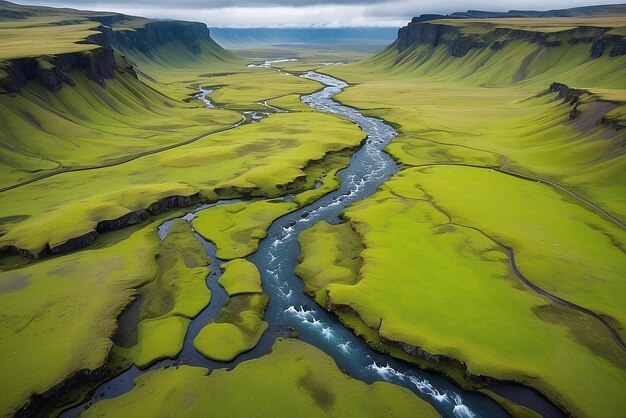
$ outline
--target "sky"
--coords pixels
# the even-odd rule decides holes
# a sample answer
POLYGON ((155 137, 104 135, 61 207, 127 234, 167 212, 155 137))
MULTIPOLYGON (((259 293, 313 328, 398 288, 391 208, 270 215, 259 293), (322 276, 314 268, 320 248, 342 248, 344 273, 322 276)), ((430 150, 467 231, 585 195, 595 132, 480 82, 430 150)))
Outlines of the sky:
POLYGON ((556 9, 598 4, 621 3, 625 0, 515 0, 504 2, 500 0, 367 0, 181 0, 174 1, 143 0, 16 0, 21 4, 35 4, 59 7, 69 7, 81 9, 111 11, 153 18, 169 18, 204 22, 211 27, 366 27, 370 26, 387 27, 402 27, 414 16, 424 13, 448 13, 473 9, 496 11, 506 11, 511 9, 540 10, 556 9))

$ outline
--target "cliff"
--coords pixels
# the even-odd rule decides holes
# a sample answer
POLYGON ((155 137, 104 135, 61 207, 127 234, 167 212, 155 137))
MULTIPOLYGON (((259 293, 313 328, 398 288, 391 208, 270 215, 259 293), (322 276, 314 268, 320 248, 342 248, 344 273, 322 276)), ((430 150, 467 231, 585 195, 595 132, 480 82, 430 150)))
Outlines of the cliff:
MULTIPOLYGON (((33 53, 16 48, 14 58, 6 51, 0 59, 0 93, 16 93, 30 81, 37 80, 52 91, 57 91, 65 85, 74 86, 71 71, 80 71, 86 74, 87 78, 104 87, 107 79, 115 78, 119 65, 124 72, 133 69, 124 56, 139 53, 152 57, 155 50, 161 46, 175 42, 186 48, 194 55, 199 55, 206 51, 217 57, 226 52, 213 41, 205 24, 196 22, 148 20, 119 14, 84 12, 63 10, 59 11, 58 22, 49 23, 51 37, 57 30, 67 32, 69 26, 93 23, 92 33, 87 36, 77 34, 76 40, 67 42, 66 52, 46 54, 41 53, 49 50, 41 39, 33 40, 33 53)), ((5 2, 0 2, 0 17, 24 21, 24 27, 15 29, 11 35, 21 40, 29 38, 29 18, 37 19, 43 8, 20 6, 5 2)), ((45 13, 49 14, 58 9, 45 8, 45 13)))
MULTIPOLYGON (((444 16, 440 15, 423 15, 416 17, 406 26, 399 29, 395 46, 400 53, 414 46, 427 45, 434 47, 445 45, 450 55, 454 57, 463 57, 472 49, 489 47, 494 51, 499 49, 508 42, 519 41, 535 44, 548 48, 558 47, 564 43, 574 44, 583 43, 589 46, 588 53, 591 58, 596 59, 604 55, 612 57, 626 55, 626 38, 622 35, 611 33, 611 27, 605 26, 584 26, 584 19, 579 27, 570 23, 559 31, 546 31, 538 30, 537 21, 524 18, 519 18, 516 22, 506 21, 507 28, 497 22, 500 17, 512 17, 506 14, 502 14, 497 17, 482 18, 459 15, 444 16)), ((472 16, 479 15, 479 12, 474 12, 472 16)), ((488 12, 483 12, 489 16, 488 12)))

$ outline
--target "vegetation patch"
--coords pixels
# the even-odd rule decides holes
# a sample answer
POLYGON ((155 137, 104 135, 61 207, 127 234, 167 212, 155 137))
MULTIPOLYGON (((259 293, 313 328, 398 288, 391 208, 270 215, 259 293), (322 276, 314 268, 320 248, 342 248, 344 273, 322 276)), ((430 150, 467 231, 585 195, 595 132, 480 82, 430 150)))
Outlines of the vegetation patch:
POLYGON ((153 279, 158 272, 154 257, 157 245, 156 223, 142 228, 116 244, 101 248, 49 259, 23 268, 0 273, 0 283, 3 290, 0 294, 0 348, 1 387, 0 402, 2 415, 12 415, 27 402, 31 395, 43 393, 82 370, 94 371, 104 365, 112 343, 110 339, 115 332, 117 317, 137 294, 136 288, 153 279))
POLYGON ((102 416, 113 417, 131 414, 166 415, 200 416, 209 409, 217 416, 246 416, 305 417, 334 416, 351 417, 374 416, 404 417, 408 416, 433 417, 439 416, 434 409, 407 389, 387 383, 379 382, 369 385, 349 377, 341 372, 331 358, 312 346, 295 340, 277 340, 269 355, 242 363, 231 371, 217 370, 207 375, 206 369, 186 366, 152 371, 138 378, 133 389, 128 393, 113 399, 103 400, 86 410, 85 416, 97 417, 102 416), (245 402, 241 401, 241 393, 246 395, 245 402))
POLYGON ((195 348, 206 357, 212 360, 223 361, 230 361, 234 359, 240 354, 254 348, 269 325, 262 318, 269 299, 267 295, 260 293, 256 294, 244 294, 231 297, 221 311, 217 320, 206 325, 199 333, 193 343, 195 348))
MULTIPOLYGON (((566 308, 554 305, 525 286, 510 271, 506 254, 500 246, 478 230, 459 225, 439 208, 440 199, 429 200, 429 193, 436 193, 430 187, 427 194, 415 185, 423 184, 424 169, 411 169, 398 174, 373 196, 349 208, 345 214, 353 228, 361 234, 365 247, 361 254, 363 265, 359 272, 359 282, 326 284, 328 303, 333 309, 356 312, 361 319, 352 322, 357 329, 361 320, 378 335, 370 338, 375 343, 380 340, 404 343, 432 354, 463 361, 471 374, 517 381, 536 388, 574 413, 593 415, 596 410, 610 415, 621 408, 616 392, 626 384, 626 358, 622 351, 606 347, 597 354, 589 344, 582 344, 568 324, 542 319, 535 313, 547 309, 563 312, 566 308), (575 379, 582 374, 586 376, 585 382, 575 379)), ((302 234, 303 259, 322 253, 329 253, 319 270, 333 271, 335 260, 341 255, 330 244, 327 250, 319 251, 311 244, 322 238, 302 234)), ((439 182, 437 188, 456 187, 452 198, 459 207, 472 201, 464 195, 481 192, 479 181, 472 185, 439 182)), ((585 326, 593 328, 596 335, 603 336, 600 345, 611 348, 615 343, 601 323, 587 321, 585 326)), ((554 195, 550 204, 558 214, 571 213, 566 203, 545 186, 538 185, 554 195)), ((490 217, 505 222, 512 220, 504 210, 490 217)), ((541 193, 524 194, 525 198, 536 202, 546 198, 541 193)), ((508 176, 484 170, 486 174, 507 180, 508 176)), ((317 278, 300 270, 307 283, 317 278)), ((480 201, 498 202, 497 198, 483 196, 480 201)), ((569 280, 568 270, 562 272, 561 280, 569 280)), ((533 218, 527 214, 526 228, 533 223, 533 218)), ((443 167, 431 170, 463 170, 443 167)), ((474 181, 473 176, 463 175, 469 181, 474 181)), ((489 183, 483 180, 485 189, 489 190, 489 183)), ((540 248, 541 239, 534 243, 540 248)))
POLYGON ((222 265, 223 273, 218 282, 226 291, 228 296, 232 297, 240 294, 255 293, 262 293, 261 280, 260 273, 254 264, 244 259, 235 259, 222 265))

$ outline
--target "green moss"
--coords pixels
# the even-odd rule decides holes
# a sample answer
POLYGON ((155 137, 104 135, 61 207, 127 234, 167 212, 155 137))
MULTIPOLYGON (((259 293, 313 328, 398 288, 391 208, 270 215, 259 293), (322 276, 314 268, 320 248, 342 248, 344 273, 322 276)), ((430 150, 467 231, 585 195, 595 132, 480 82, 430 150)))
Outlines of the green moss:
POLYGON ((340 118, 313 113, 301 114, 275 114, 258 123, 214 135, 202 141, 155 155, 147 156, 122 165, 97 170, 67 173, 3 193, 0 197, 0 217, 18 214, 28 217, 0 228, 5 234, 0 239, 0 246, 12 245, 35 252, 40 251, 45 245, 56 246, 70 238, 89 233, 100 220, 117 218, 133 210, 148 206, 159 199, 174 195, 188 196, 198 192, 207 199, 214 199, 218 196, 238 196, 244 193, 251 193, 275 196, 283 193, 284 186, 305 175, 302 170, 312 160, 321 159, 326 153, 340 150, 359 143, 364 135, 355 126, 340 118), (65 189, 67 193, 55 193, 65 189))
MULTIPOLYGON (((571 214, 576 219, 591 218, 596 228, 601 220, 595 214, 563 201, 549 188, 486 170, 471 168, 441 167, 428 169, 409 169, 391 179, 380 192, 346 210, 346 217, 363 238, 365 247, 359 281, 355 284, 329 284, 325 287, 330 301, 336 308, 347 307, 356 311, 365 324, 387 340, 401 342, 466 363, 469 373, 517 381, 536 388, 575 414, 592 415, 597 411, 610 416, 620 409, 617 394, 626 384, 626 358, 620 350, 605 348, 614 344, 606 330, 597 321, 584 324, 596 334, 596 346, 585 343, 570 329, 574 324, 542 319, 536 314, 548 305, 558 318, 567 318, 567 308, 553 305, 523 285, 509 270, 506 255, 500 247, 480 232, 452 223, 439 207, 455 207, 451 212, 453 222, 457 220, 455 213, 481 207, 462 222, 488 220, 479 226, 513 224, 526 229, 515 233, 520 262, 527 251, 518 245, 526 241, 538 251, 549 244, 529 226, 536 225, 540 232, 544 221, 558 228, 567 225, 562 218, 571 214), (459 174, 453 180, 444 176, 428 177, 430 172, 443 172, 459 174), (472 176, 471 170, 484 173, 485 178, 472 176), (492 182, 502 182, 507 185, 496 189, 492 182), (534 213, 530 206, 522 204, 523 200, 533 202, 534 213), (558 222, 550 217, 552 212, 559 215, 558 222), (586 375, 584 382, 575 377, 586 375), (525 220, 516 220, 516 213, 525 220), (419 184, 427 193, 416 188, 419 184)), ((546 264, 535 254, 532 265, 561 272, 552 276, 553 283, 564 289, 574 284, 572 274, 589 259, 581 255, 574 258, 582 263, 558 264, 552 256, 546 264)), ((333 251, 333 245, 322 246, 322 251, 311 245, 314 239, 303 234, 303 249, 315 254, 328 254, 319 270, 331 270, 340 254, 333 251)), ((599 247, 597 240, 586 238, 590 251, 604 251, 603 263, 611 263, 611 246, 599 247)), ((604 276, 597 292, 608 285, 619 286, 619 281, 613 280, 611 285, 604 276)), ((580 234, 583 223, 572 223, 580 234)), ((585 234, 596 234, 592 228, 587 227, 585 234)), ((590 265, 586 271, 601 271, 590 265)), ((602 227, 611 228, 606 221, 602 227)))
POLYGON ((260 273, 254 264, 244 259, 235 259, 222 265, 224 271, 218 282, 226 291, 230 297, 240 294, 251 293, 262 293, 260 273))
POLYGON ((253 253, 258 247, 258 242, 266 236, 267 230, 273 221, 277 218, 296 208, 296 204, 280 201, 261 201, 251 203, 243 202, 230 205, 215 206, 200 212, 193 222, 193 226, 200 235, 216 244, 217 248, 217 256, 222 259, 227 260, 244 257, 253 253))
POLYGON ((179 316, 170 316, 165 318, 148 319, 141 322, 139 326, 139 343, 135 350, 135 363, 139 368, 147 367, 158 360, 166 358, 173 358, 177 356, 182 349, 184 339, 190 320, 179 316))
POLYGON ((111 345, 110 338, 116 330, 116 318, 136 294, 135 288, 152 279, 157 273, 154 257, 158 240, 155 231, 156 223, 139 230, 120 242, 105 248, 71 254, 42 261, 24 268, 0 273, 0 353, 0 367, 3 371, 0 382, 3 389, 0 393, 0 415, 11 415, 24 404, 32 394, 43 393, 81 370, 94 370, 104 365, 111 345))
POLYGON ((317 302, 322 306, 326 306, 326 286, 333 283, 353 284, 357 282, 357 276, 361 263, 360 253, 363 249, 360 236, 354 231, 349 223, 337 225, 331 225, 326 222, 318 222, 312 227, 302 232, 299 238, 302 249, 295 272, 299 276, 303 278, 305 285, 303 290, 307 293, 313 294, 317 302), (333 260, 329 264, 328 260, 333 260))
POLYGON ((139 289, 141 296, 140 320, 168 316, 180 316, 192 319, 209 304, 211 293, 206 286, 205 280, 210 271, 205 266, 210 261, 201 243, 194 237, 189 224, 181 219, 173 220, 168 234, 159 247, 156 260, 159 267, 159 272, 154 280, 139 289))
POLYGON ((185 366, 152 371, 138 378, 132 391, 117 398, 99 401, 85 412, 85 416, 125 416, 137 414, 158 415, 182 415, 189 416, 202 415, 209 409, 215 416, 242 416, 303 417, 335 416, 350 417, 373 416, 404 417, 408 416, 433 417, 439 416, 431 406, 404 388, 381 382, 369 385, 349 377, 340 371, 332 359, 312 346, 293 340, 278 340, 269 355, 242 363, 231 371, 219 370, 212 372, 208 377, 205 369, 185 366), (245 394, 245 401, 240 397, 245 394))
POLYGON ((234 359, 240 354, 254 348, 269 325, 262 318, 269 299, 266 294, 260 294, 249 294, 233 296, 222 309, 216 322, 209 323, 203 328, 193 342, 194 348, 209 359, 220 361, 230 361, 234 359))

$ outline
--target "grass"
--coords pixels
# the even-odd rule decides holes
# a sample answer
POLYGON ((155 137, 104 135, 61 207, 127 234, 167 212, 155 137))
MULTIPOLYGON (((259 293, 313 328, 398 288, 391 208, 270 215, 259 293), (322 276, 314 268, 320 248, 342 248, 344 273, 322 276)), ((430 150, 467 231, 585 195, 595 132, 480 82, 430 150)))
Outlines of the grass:
POLYGON ((55 19, 43 18, 33 18, 22 21, 0 22, 0 39, 2 39, 2 46, 0 50, 0 60, 42 56, 85 51, 100 48, 97 44, 77 43, 83 41, 91 35, 101 33, 95 29, 101 24, 97 22, 87 22, 69 25, 57 25, 55 19), (29 36, 24 36, 26 32, 29 36))
POLYGON ((226 291, 229 297, 242 294, 255 293, 262 293, 261 282, 261 278, 256 266, 252 263, 244 259, 235 259, 222 265, 224 271, 218 282, 226 291))
POLYGON ((206 278, 210 271, 206 266, 211 262, 202 245, 195 237, 190 225, 182 219, 175 219, 171 225, 167 236, 156 250, 156 261, 159 268, 158 273, 153 280, 138 289, 139 296, 136 321, 123 326, 133 328, 123 346, 114 347, 119 362, 127 364, 131 362, 144 369, 160 359, 176 357, 182 349, 185 335, 191 319, 195 318, 210 302, 211 292, 206 286, 206 278), (136 327, 136 335, 132 332, 136 327))
POLYGON ((294 272, 305 281, 304 293, 312 294, 320 306, 326 306, 326 286, 333 283, 354 284, 361 265, 360 253, 363 249, 360 236, 352 229, 349 223, 333 225, 323 221, 302 232, 300 236, 301 250, 302 255, 294 272), (333 263, 327 263, 330 259, 333 263))
POLYGON ((217 257, 224 260, 230 260, 248 256, 257 250, 259 241, 266 236, 268 228, 275 219, 296 209, 298 205, 294 203, 276 199, 276 200, 253 202, 243 202, 230 205, 217 206, 201 211, 193 221, 194 229, 206 239, 215 243, 217 247, 217 257))
POLYGON ((209 272, 208 264, 210 260, 201 244, 194 236, 188 223, 180 219, 176 219, 172 224, 167 237, 162 242, 157 252, 157 262, 159 266, 159 272, 155 279, 141 288, 141 319, 154 318, 166 316, 181 316, 192 319, 209 303, 211 292, 206 288, 205 279, 209 272))
POLYGON ((291 417, 295 415, 303 417, 336 416, 354 417, 365 416, 385 416, 396 417, 415 415, 422 417, 434 417, 439 416, 432 407, 403 388, 380 382, 369 385, 350 378, 339 370, 332 359, 310 345, 293 340, 278 340, 269 355, 242 363, 231 371, 215 370, 208 375, 205 369, 186 366, 150 372, 137 379, 134 390, 117 398, 100 401, 85 412, 85 416, 127 416, 139 413, 157 416, 180 415, 192 416, 205 413, 209 408, 215 416, 260 416, 291 417), (241 402, 241 394, 246 394, 245 402, 241 402))
POLYGON ((0 152, 1 171, 6 173, 0 185, 4 187, 39 176, 47 172, 88 167, 94 167, 122 162, 133 156, 186 141, 203 134, 230 126, 240 120, 240 115, 234 112, 219 110, 209 111, 194 104, 186 104, 163 95, 136 80, 128 73, 119 75, 113 80, 108 80, 104 89, 87 79, 82 73, 75 71, 70 75, 78 85, 74 88, 66 87, 54 93, 38 83, 31 83, 18 95, 0 95, 1 120, 4 127, 3 136, 6 146, 0 152))
POLYGON ((209 359, 219 361, 231 361, 241 354, 254 348, 269 325, 263 319, 263 315, 268 302, 268 296, 262 293, 243 294, 230 297, 227 303, 221 310, 217 320, 206 325, 195 338, 193 344, 195 349, 209 359))
POLYGON ((626 276, 623 248, 626 243, 626 232, 593 212, 567 199, 544 184, 529 181, 523 182, 516 178, 487 170, 463 167, 434 167, 418 172, 411 171, 411 176, 416 185, 423 190, 438 207, 449 215, 454 223, 469 225, 478 228, 498 241, 515 249, 517 266, 532 282, 553 294, 613 319, 622 333, 626 326, 626 313, 623 308, 623 298, 626 294, 626 283, 621 279, 626 276), (491 202, 487 209, 484 205, 485 201, 491 202), (524 204, 531 199, 532 205, 524 204))
MULTIPOLYGON (((303 253, 299 270, 306 287, 327 298, 340 317, 373 345, 400 357, 383 340, 403 342, 463 363, 471 374, 518 381, 537 389, 575 416, 618 416, 624 408, 619 395, 626 387, 626 357, 597 320, 550 302, 527 288, 511 272, 505 251, 494 239, 514 249, 518 267, 528 279, 556 295, 601 313, 623 334, 625 314, 620 302, 626 294, 621 278, 624 274, 624 231, 581 201, 549 185, 549 181, 562 185, 623 220, 626 213, 623 141, 625 132, 595 123, 608 108, 607 117, 623 121, 624 103, 605 104, 600 99, 619 101, 626 89, 623 78, 625 57, 588 58, 588 45, 569 45, 564 34, 556 33, 563 45, 553 48, 510 40, 502 49, 476 48, 462 58, 450 57, 445 47, 413 47, 399 54, 393 46, 366 61, 322 70, 354 84, 339 95, 339 100, 393 124, 400 134, 386 149, 400 164, 402 171, 384 185, 378 193, 346 210, 347 226, 318 226, 301 236, 303 253), (545 90, 554 80, 592 92, 581 96, 581 116, 575 121, 568 120, 572 107, 545 90), (360 253, 364 263, 357 273, 341 268, 344 254, 360 253), (364 249, 349 243, 348 227, 362 235, 364 249), (507 175, 506 171, 530 176, 530 180, 507 175), (321 280, 320 272, 342 272, 321 280)), ((461 375, 438 364, 447 373, 461 375)))
POLYGON ((158 271, 154 258, 157 240, 155 232, 156 225, 152 224, 138 230, 118 243, 101 248, 49 259, 20 269, 0 273, 0 353, 0 367, 3 371, 0 382, 3 389, 0 394, 0 415, 13 415, 17 409, 24 405, 32 394, 43 393, 82 370, 95 370, 104 365, 112 344, 110 338, 116 330, 116 318, 137 294, 136 288, 154 278, 158 271))
POLYGON ((206 200, 213 200, 219 197, 233 197, 251 193, 258 195, 275 196, 282 194, 286 186, 305 175, 302 170, 313 160, 321 159, 328 153, 357 145, 364 135, 353 125, 340 118, 315 113, 274 114, 260 122, 217 134, 192 144, 116 166, 96 170, 66 173, 16 189, 3 192, 0 198, 0 218, 20 214, 19 221, 6 223, 0 228, 4 234, 0 239, 0 247, 11 245, 37 253, 48 245, 52 247, 93 230, 98 221, 117 218, 133 210, 144 208, 164 197, 175 195, 189 196, 198 193, 206 200))
MULTIPOLYGON (((398 341, 422 348, 430 353, 461 360, 472 374, 522 382, 541 391, 576 415, 587 416, 617 414, 622 405, 618 395, 626 382, 626 355, 616 347, 605 329, 598 322, 586 322, 586 333, 593 333, 601 350, 577 341, 576 330, 577 314, 553 305, 521 284, 508 269, 506 255, 496 244, 477 231, 453 224, 415 185, 421 179, 419 170, 408 170, 392 178, 379 193, 346 210, 346 217, 363 238, 365 249, 361 253, 363 264, 356 284, 329 284, 324 287, 333 306, 346 306, 356 311, 366 324, 387 340, 398 341), (545 321, 537 312, 551 309, 560 320, 545 321), (570 324, 562 322, 571 316, 576 319, 570 324), (585 375, 584 382, 575 377, 585 375)), ((319 270, 334 271, 341 254, 316 243, 329 239, 342 240, 346 232, 336 226, 336 231, 327 231, 319 237, 302 235, 304 263, 309 257, 321 264, 319 270)), ((317 275, 300 270, 307 284, 317 280, 317 275)), ((506 220, 506 214, 498 214, 499 219, 506 220)))
POLYGON ((186 318, 178 316, 170 316, 164 318, 150 319, 142 321, 139 326, 139 343, 136 349, 136 356, 134 362, 139 368, 144 368, 161 359, 176 357, 182 349, 184 339, 190 320, 186 318))

